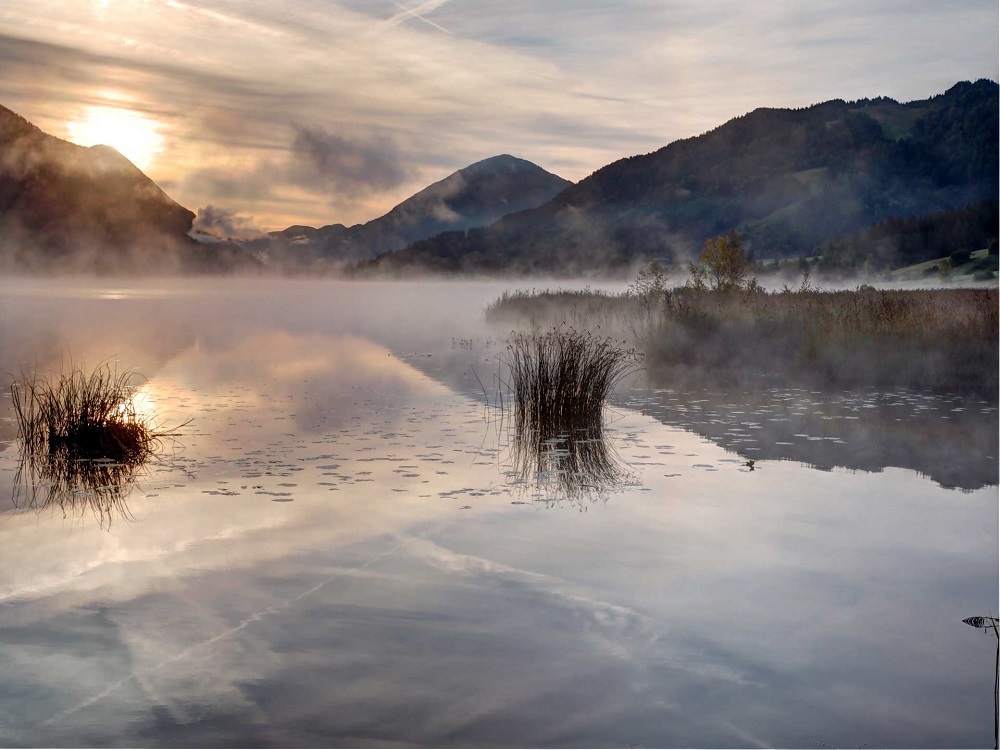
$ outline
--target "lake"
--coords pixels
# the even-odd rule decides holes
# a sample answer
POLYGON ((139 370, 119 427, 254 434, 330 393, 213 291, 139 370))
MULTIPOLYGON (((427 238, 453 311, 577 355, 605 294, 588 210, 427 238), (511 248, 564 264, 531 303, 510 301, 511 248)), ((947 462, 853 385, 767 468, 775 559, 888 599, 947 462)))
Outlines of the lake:
POLYGON ((995 639, 962 623, 967 616, 998 614, 997 402, 914 391, 814 392, 771 381, 742 390, 648 382, 641 372, 619 385, 601 435, 527 444, 487 402, 494 400, 507 331, 487 328, 482 309, 507 287, 501 284, 232 280, 65 282, 8 279, 0 282, 0 369, 9 380, 21 371, 116 363, 146 377, 135 403, 181 434, 164 440, 158 455, 114 486, 26 486, 9 393, 0 408, 0 746, 228 746, 983 747, 992 744, 995 639))

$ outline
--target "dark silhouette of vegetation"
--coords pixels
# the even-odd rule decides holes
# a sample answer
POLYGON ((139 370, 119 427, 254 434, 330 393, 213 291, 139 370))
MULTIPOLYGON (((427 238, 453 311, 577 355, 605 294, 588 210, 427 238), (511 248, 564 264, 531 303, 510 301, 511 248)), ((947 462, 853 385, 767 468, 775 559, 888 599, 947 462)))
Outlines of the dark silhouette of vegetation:
POLYGON ((636 349, 626 347, 622 342, 560 326, 544 332, 539 331, 512 333, 508 339, 505 363, 509 369, 510 388, 515 410, 509 456, 516 482, 532 488, 548 501, 600 496, 628 481, 631 476, 611 447, 604 433, 604 412, 607 399, 616 384, 641 364, 642 356, 636 349))
POLYGON ((133 399, 136 374, 129 371, 119 372, 105 362, 88 375, 78 368, 49 377, 24 373, 10 387, 21 445, 21 460, 14 487, 15 507, 42 508, 56 505, 66 512, 91 510, 103 525, 117 515, 129 517, 126 500, 136 481, 136 472, 161 449, 163 439, 177 435, 175 430, 158 429, 154 423, 155 416, 138 411, 133 399))
POLYGON ((995 666, 994 701, 994 748, 997 750, 1000 739, 1000 711, 998 705, 998 699, 1000 699, 1000 631, 997 618, 990 616, 977 616, 964 619, 963 622, 978 629, 982 629, 987 633, 991 628, 997 643, 995 666))
POLYGON ((515 332, 510 335, 507 345, 507 356, 515 407, 516 432, 522 433, 533 432, 548 436, 575 430, 591 430, 603 424, 605 402, 617 382, 640 366, 642 355, 634 348, 628 348, 624 343, 590 333, 559 327, 547 331, 515 332))

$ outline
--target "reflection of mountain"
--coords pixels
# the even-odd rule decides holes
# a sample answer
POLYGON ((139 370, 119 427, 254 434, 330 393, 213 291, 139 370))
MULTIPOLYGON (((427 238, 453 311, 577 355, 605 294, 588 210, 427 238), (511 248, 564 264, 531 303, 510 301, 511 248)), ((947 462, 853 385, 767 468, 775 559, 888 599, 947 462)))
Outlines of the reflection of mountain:
POLYGON ((633 406, 663 422, 693 431, 736 453, 757 460, 792 460, 824 470, 840 468, 877 472, 890 467, 914 470, 947 488, 970 490, 998 484, 998 420, 996 403, 909 391, 882 392, 864 391, 832 393, 777 387, 773 383, 761 388, 679 387, 653 390, 647 399, 633 406))
POLYGON ((244 243, 247 248, 267 259, 269 265, 287 268, 321 268, 330 263, 372 258, 381 253, 402 248, 414 242, 446 232, 457 232, 488 225, 505 215, 542 205, 571 183, 527 161, 507 155, 500 155, 475 163, 426 188, 399 204, 385 215, 366 223, 348 227, 338 224, 318 228, 296 226, 271 234, 269 238, 244 243))
POLYGON ((118 272, 212 271, 253 264, 250 258, 231 249, 210 252, 188 237, 194 214, 173 201, 162 190, 120 153, 107 146, 81 147, 48 135, 11 111, 0 108, 0 268, 11 270, 118 272))

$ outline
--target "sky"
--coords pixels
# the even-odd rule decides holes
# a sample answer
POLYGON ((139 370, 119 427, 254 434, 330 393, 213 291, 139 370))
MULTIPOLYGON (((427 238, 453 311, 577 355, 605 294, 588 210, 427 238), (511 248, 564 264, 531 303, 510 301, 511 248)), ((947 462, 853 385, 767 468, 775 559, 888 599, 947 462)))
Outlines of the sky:
POLYGON ((675 140, 695 136, 758 107, 800 107, 835 98, 850 100, 886 95, 904 102, 940 94, 960 80, 1000 79, 997 0, 506 0, 282 0, 0 0, 0 103, 51 134, 86 146, 104 142, 125 154, 173 198, 232 236, 294 225, 356 224, 376 218, 430 183, 481 159, 508 152, 575 182, 617 159, 655 150, 675 140))

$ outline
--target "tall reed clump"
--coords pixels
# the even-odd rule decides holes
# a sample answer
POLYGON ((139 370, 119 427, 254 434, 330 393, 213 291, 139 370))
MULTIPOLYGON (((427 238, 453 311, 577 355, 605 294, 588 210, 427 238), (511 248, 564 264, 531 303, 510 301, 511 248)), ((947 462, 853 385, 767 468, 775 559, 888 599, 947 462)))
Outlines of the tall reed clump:
POLYGON ((88 375, 79 368, 47 377, 25 373, 11 385, 11 395, 22 442, 20 462, 14 484, 13 502, 16 507, 39 509, 57 505, 67 515, 91 511, 103 526, 109 526, 115 517, 131 518, 125 501, 136 483, 137 470, 160 450, 163 438, 175 436, 177 432, 159 429, 154 425, 155 415, 141 412, 134 401, 136 374, 130 371, 119 372, 105 362, 88 375))
POLYGON ((617 382, 640 366, 644 356, 636 349, 626 347, 623 343, 591 333, 558 327, 548 331, 515 332, 508 338, 507 351, 512 389, 516 404, 515 429, 519 432, 531 431, 549 437, 561 431, 599 428, 602 424, 604 404, 617 382))
POLYGON ((153 416, 138 412, 133 400, 135 373, 129 371, 119 372, 106 363, 98 367, 89 375, 75 366, 69 373, 54 374, 49 377, 25 373, 11 385, 11 394, 24 450, 32 455, 64 453, 75 459, 103 459, 134 465, 142 462, 154 452, 159 440, 168 433, 156 431, 151 422, 153 416))

